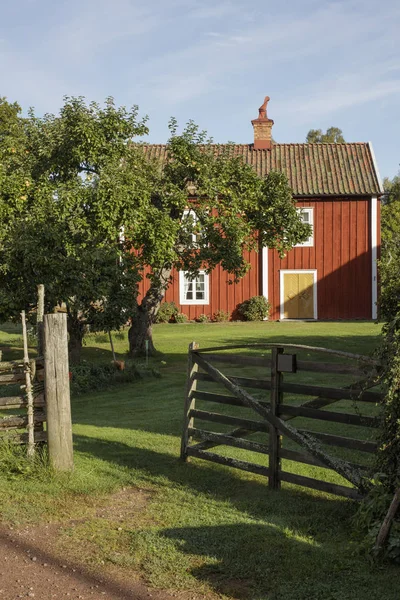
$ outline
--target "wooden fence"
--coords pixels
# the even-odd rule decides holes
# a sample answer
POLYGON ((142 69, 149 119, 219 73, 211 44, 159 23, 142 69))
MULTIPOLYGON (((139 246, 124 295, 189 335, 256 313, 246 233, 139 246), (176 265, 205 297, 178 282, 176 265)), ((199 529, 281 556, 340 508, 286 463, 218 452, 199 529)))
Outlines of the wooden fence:
MULTIPOLYGON (((0 397, 0 411, 18 411, 18 414, 0 417, 0 436, 5 434, 13 441, 26 444, 28 440, 28 433, 18 433, 22 429, 27 429, 28 423, 28 418, 27 411, 28 403, 27 396, 25 392, 25 370, 23 361, 12 360, 8 361, 0 362, 0 388, 14 386, 18 385, 22 392, 18 395, 0 397)), ((44 430, 44 424, 46 420, 45 405, 44 382, 44 359, 30 359, 30 369, 33 381, 34 434, 34 442, 42 442, 47 440, 47 434, 44 430)))
POLYGON ((293 427, 293 420, 300 417, 321 422, 366 428, 371 431, 378 426, 377 416, 354 413, 322 409, 341 400, 350 400, 354 406, 379 403, 382 397, 381 393, 368 389, 376 385, 377 363, 368 357, 322 348, 288 344, 263 344, 201 349, 193 342, 189 348, 188 368, 184 423, 181 448, 181 458, 194 457, 233 467, 268 477, 270 488, 278 489, 283 481, 355 499, 362 498, 365 466, 348 459, 352 454, 376 452, 376 444, 373 440, 322 431, 323 427, 312 430, 293 427), (348 480, 351 487, 283 470, 282 459, 330 469, 348 480), (315 378, 327 375, 338 382, 351 376, 359 379, 341 387, 284 381, 284 373, 315 373, 315 378), (268 455, 268 467, 209 451, 218 446, 228 446, 268 455), (236 415, 197 409, 196 401, 220 405, 250 408, 263 419, 246 418, 236 415), (221 369, 257 368, 256 377, 225 374, 214 366, 222 363, 221 369), (209 431, 195 426, 197 420, 230 426, 234 428, 224 432, 209 431), (232 353, 243 348, 268 352, 269 356, 251 356, 232 353), (222 385, 226 393, 199 389, 205 382, 222 385), (286 401, 286 397, 299 395, 313 398, 299 405, 286 401), (345 449, 346 460, 330 454, 326 446, 345 449), (250 435, 260 433, 265 434, 267 444, 245 439, 250 435), (253 395, 261 390, 269 392, 269 400, 260 399, 253 395), (286 438, 297 444, 297 449, 283 447, 286 438), (317 353, 319 358, 315 361, 306 358, 317 353), (229 349, 229 355, 220 353, 229 349), (256 390, 252 395, 246 389, 256 390), (300 359, 303 354, 307 360, 300 359))
MULTIPOLYGON (((0 362, 0 386, 19 385, 21 391, 19 395, 0 397, 0 412, 11 410, 16 414, 0 417, 0 438, 5 435, 16 443, 28 443, 28 456, 33 455, 35 443, 47 441, 48 445, 49 461, 55 469, 64 471, 73 469, 73 450, 68 357, 67 320, 66 314, 59 313, 44 315, 40 322, 38 349, 45 355, 31 360, 0 362), (29 397, 33 397, 33 407, 29 401, 29 397), (20 432, 24 429, 28 429, 28 433, 20 432)), ((27 346, 25 345, 25 356, 27 356, 27 346)), ((27 341, 24 330, 24 341, 27 341)))

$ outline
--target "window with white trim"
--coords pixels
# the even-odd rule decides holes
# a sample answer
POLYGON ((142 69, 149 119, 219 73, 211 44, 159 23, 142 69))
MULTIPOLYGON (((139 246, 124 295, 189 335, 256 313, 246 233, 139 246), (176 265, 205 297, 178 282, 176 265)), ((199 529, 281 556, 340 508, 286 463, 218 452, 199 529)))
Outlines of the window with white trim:
POLYGON ((180 305, 187 305, 191 304, 196 305, 205 305, 209 304, 209 278, 208 274, 201 270, 196 278, 187 277, 186 272, 180 271, 179 277, 180 305))
POLYGON ((200 241, 201 237, 199 220, 195 212, 191 209, 184 209, 182 217, 182 223, 185 228, 185 220, 187 223, 188 229, 192 232, 191 237, 193 245, 198 245, 200 241))
POLYGON ((309 238, 308 237, 305 241, 298 244, 294 247, 312 247, 314 244, 314 210, 312 207, 306 208, 301 207, 297 209, 298 212, 304 223, 311 225, 313 231, 309 238))

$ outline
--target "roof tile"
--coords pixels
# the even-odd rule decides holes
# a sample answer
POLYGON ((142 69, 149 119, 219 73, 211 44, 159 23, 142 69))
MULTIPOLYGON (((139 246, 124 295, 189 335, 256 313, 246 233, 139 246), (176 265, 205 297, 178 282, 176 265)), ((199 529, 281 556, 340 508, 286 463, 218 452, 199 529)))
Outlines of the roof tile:
MULTIPOLYGON (((369 144, 365 143, 346 143, 284 144, 274 143, 270 150, 255 150, 252 144, 237 144, 233 146, 234 155, 243 157, 244 161, 253 167, 259 176, 263 177, 271 171, 280 171, 286 175, 295 196, 346 195, 381 195, 380 183, 374 167, 374 163, 369 144)), ((166 156, 166 145, 143 145, 148 157, 165 160, 166 156)), ((227 146, 221 144, 213 146, 217 155, 221 153, 227 146)))

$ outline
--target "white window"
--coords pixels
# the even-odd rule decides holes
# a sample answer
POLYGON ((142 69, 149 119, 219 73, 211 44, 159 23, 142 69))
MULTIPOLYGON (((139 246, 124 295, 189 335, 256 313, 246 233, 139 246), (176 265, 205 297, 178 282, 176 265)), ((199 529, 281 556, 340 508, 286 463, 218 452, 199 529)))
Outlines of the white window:
MULTIPOLYGON (((310 224, 313 230, 313 220, 314 222, 313 215, 314 209, 310 207, 311 208, 302 208, 297 209, 304 223, 310 224)), ((295 247, 312 247, 314 244, 314 230, 310 236, 310 237, 303 242, 296 245, 295 247)))
POLYGON ((201 233, 199 231, 200 225, 196 213, 191 209, 185 209, 183 213, 182 220, 183 227, 185 228, 185 222, 188 229, 191 233, 191 237, 193 245, 198 245, 200 241, 201 237, 201 233))
POLYGON ((205 305, 209 304, 209 276, 204 271, 200 271, 197 277, 192 279, 187 276, 186 272, 180 271, 179 276, 180 304, 185 305, 193 304, 194 305, 205 305))

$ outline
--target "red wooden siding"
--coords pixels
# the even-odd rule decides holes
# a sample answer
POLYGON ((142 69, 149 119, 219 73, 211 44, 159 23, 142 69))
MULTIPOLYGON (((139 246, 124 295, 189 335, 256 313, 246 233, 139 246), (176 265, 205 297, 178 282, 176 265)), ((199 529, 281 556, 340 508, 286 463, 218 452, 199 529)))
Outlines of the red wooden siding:
POLYGON ((317 293, 318 319, 371 319, 371 296, 372 292, 371 273, 370 222, 370 198, 350 199, 345 198, 330 200, 323 199, 298 201, 298 207, 314 207, 314 246, 293 248, 282 261, 275 250, 269 250, 269 299, 272 305, 271 319, 275 320, 280 318, 280 269, 317 269, 317 293))
MULTIPOLYGON (((229 275, 220 267, 216 268, 209 277, 209 305, 180 305, 179 282, 179 273, 174 270, 172 282, 166 292, 165 301, 171 302, 175 302, 181 312, 187 315, 190 320, 194 320, 201 314, 206 314, 211 318, 217 310, 223 310, 231 314, 236 308, 238 304, 255 295, 261 294, 261 283, 260 254, 253 252, 246 252, 245 257, 251 266, 249 271, 246 275, 239 283, 228 285, 229 275)), ((140 284, 140 293, 147 289, 146 280, 140 284)))
MULTIPOLYGON (((301 247, 292 249, 284 259, 280 259, 276 250, 268 250, 268 298, 272 306, 270 320, 280 319, 280 270, 289 270, 317 269, 317 305, 318 319, 371 319, 372 311, 371 203, 370 197, 354 198, 308 199, 298 201, 297 206, 314 208, 314 245, 310 247, 301 247)), ((232 314, 240 303, 252 296, 262 294, 262 253, 251 252, 245 256, 251 265, 249 272, 238 284, 228 285, 229 275, 219 267, 209 275, 209 305, 180 305, 179 286, 179 273, 174 272, 173 280, 165 295, 165 301, 174 301, 182 312, 191 320, 203 313, 211 317, 218 310, 223 310, 232 314)), ((378 200, 378 256, 380 248, 380 204, 378 200)), ((140 287, 141 294, 148 286, 145 278, 140 287)))

